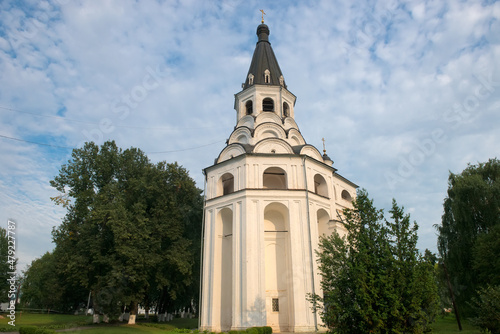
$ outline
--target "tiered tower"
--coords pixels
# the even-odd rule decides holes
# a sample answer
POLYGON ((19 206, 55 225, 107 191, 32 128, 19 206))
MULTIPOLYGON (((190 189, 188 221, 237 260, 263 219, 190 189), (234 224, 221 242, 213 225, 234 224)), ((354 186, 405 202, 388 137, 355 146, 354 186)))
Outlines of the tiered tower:
POLYGON ((269 41, 269 27, 263 23, 257 27, 258 40, 247 76, 240 92, 235 95, 236 127, 213 165, 203 170, 206 177, 201 311, 200 320, 202 330, 217 331, 236 330, 256 326, 272 326, 275 332, 311 332, 321 327, 321 319, 312 310, 306 298, 309 293, 321 294, 315 253, 319 236, 331 234, 334 230, 345 233, 338 218, 343 208, 350 207, 357 186, 338 174, 326 152, 322 155, 315 147, 306 143, 294 119, 296 97, 289 91, 269 41))

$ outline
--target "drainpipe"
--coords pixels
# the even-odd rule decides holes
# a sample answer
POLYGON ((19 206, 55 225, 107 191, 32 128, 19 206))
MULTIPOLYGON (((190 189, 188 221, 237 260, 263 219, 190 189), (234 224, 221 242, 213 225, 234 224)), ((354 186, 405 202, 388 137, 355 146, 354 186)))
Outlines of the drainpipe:
POLYGON ((205 174, 204 182, 203 201, 202 224, 201 238, 200 243, 201 243, 200 256, 201 256, 200 263, 200 284, 198 312, 199 313, 198 320, 198 328, 202 327, 201 326, 202 312, 202 299, 203 277, 203 266, 204 244, 204 240, 205 220, 205 216, 206 196, 206 192, 207 176, 205 171, 203 171, 204 176, 205 174))
MULTIPOLYGON (((307 176, 305 163, 306 159, 306 156, 303 156, 303 160, 304 180, 305 184, 306 202, 306 210, 308 226, 309 236, 310 249, 311 271, 312 294, 316 296, 315 289, 314 265, 313 257, 312 240, 311 223, 310 219, 309 200, 307 181, 307 176)), ((314 321, 315 331, 318 331, 317 319, 317 315, 316 308, 313 309, 314 317, 314 321)))

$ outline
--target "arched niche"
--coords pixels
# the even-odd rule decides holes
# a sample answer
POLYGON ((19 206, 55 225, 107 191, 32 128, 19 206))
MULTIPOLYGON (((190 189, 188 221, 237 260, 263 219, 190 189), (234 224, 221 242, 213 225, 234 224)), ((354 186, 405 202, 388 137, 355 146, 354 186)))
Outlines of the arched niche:
POLYGON ((268 138, 260 141, 256 144, 253 150, 253 153, 261 153, 282 154, 293 154, 293 149, 288 143, 281 139, 275 138, 268 138))
POLYGON ((290 261, 289 254, 289 238, 288 234, 289 222, 289 215, 288 208, 284 205, 280 203, 269 203, 264 211, 265 247, 265 277, 266 305, 266 320, 268 326, 279 327, 288 325, 289 316, 288 312, 289 308, 289 304, 288 291, 292 291, 287 278, 289 274, 290 261))
POLYGON ((296 123, 293 118, 289 117, 288 117, 284 119, 283 126, 286 130, 293 129, 291 128, 299 130, 298 129, 298 127, 296 123))
POLYGON ((233 174, 229 173, 225 173, 220 177, 218 181, 217 192, 217 196, 221 196, 230 194, 234 192, 234 178, 233 174))
POLYGON ((237 124, 236 128, 242 127, 246 127, 250 129, 253 129, 254 127, 254 117, 250 115, 246 115, 240 119, 237 124))
POLYGON ((287 189, 287 181, 286 172, 282 168, 276 167, 269 167, 264 171, 263 176, 263 188, 268 189, 287 189))
POLYGON ((232 325, 232 268, 232 249, 233 217, 233 211, 229 208, 224 208, 219 211, 217 219, 217 237, 215 241, 219 266, 215 267, 219 269, 217 273, 217 279, 220 291, 220 324, 222 330, 229 330, 232 325))
POLYGON ((318 161, 323 162, 323 158, 319 151, 314 147, 314 146, 306 144, 301 150, 300 153, 302 155, 307 155, 312 158, 318 161))
POLYGON ((266 138, 277 138, 284 139, 286 138, 286 134, 283 128, 279 125, 275 123, 267 122, 269 123, 262 123, 258 125, 255 129, 254 134, 254 140, 259 141, 266 138))
POLYGON ((229 141, 228 140, 229 145, 234 143, 243 144, 250 144, 252 139, 252 134, 251 130, 247 127, 238 127, 240 128, 235 129, 231 135, 230 134, 229 141))
POLYGON ((280 117, 274 113, 270 113, 269 112, 265 113, 260 113, 255 119, 255 127, 256 127, 261 124, 266 123, 275 123, 279 125, 281 128, 282 123, 280 117))
POLYGON ((225 147, 220 154, 217 160, 217 163, 219 163, 233 158, 245 153, 245 149, 244 148, 241 144, 237 143, 232 143, 225 147))
POLYGON ((289 130, 287 135, 290 143, 293 146, 304 145, 306 144, 304 139, 300 132, 297 130, 292 128, 292 129, 289 130))
POLYGON ((353 199, 349 192, 346 190, 342 190, 341 196, 342 198, 343 199, 347 201, 351 202, 353 199))
POLYGON ((328 187, 325 179, 322 175, 318 174, 317 173, 314 177, 314 192, 317 194, 321 196, 328 197, 328 187))
POLYGON ((332 231, 329 230, 329 227, 330 217, 328 213, 325 209, 319 209, 317 212, 318 233, 318 237, 325 237, 331 235, 332 231))

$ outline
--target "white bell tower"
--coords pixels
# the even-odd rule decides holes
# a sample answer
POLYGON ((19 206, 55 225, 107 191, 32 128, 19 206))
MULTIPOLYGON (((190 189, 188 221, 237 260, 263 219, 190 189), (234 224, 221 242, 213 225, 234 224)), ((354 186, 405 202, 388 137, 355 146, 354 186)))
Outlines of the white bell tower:
POLYGON ((345 232, 339 219, 342 209, 351 205, 357 186, 337 173, 330 158, 305 142, 294 119, 296 98, 289 90, 268 39, 270 32, 268 26, 262 23, 257 29, 258 40, 250 67, 241 91, 235 95, 236 127, 213 165, 204 169, 206 186, 204 214, 202 288, 200 321, 202 330, 217 331, 237 330, 255 326, 271 326, 275 332, 313 332, 322 326, 319 316, 313 312, 306 298, 308 293, 321 294, 315 254, 319 236, 331 234, 336 229, 340 234, 345 232))

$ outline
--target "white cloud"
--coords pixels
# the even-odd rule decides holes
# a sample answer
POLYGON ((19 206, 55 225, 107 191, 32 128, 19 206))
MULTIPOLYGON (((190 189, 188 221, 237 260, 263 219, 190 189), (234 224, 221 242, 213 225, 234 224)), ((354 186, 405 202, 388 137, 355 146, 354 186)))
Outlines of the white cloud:
MULTIPOLYGON (((389 207, 392 196, 409 209, 420 226, 420 247, 436 250, 433 225, 440 222, 442 201, 446 193, 448 170, 459 172, 470 162, 483 161, 499 155, 498 146, 499 139, 500 41, 498 34, 500 3, 486 4, 480 1, 425 1, 362 3, 321 1, 310 3, 282 1, 265 4, 255 1, 198 2, 139 2, 117 1, 46 1, 20 7, 13 1, 0 4, 0 106, 20 110, 24 113, 0 109, 0 135, 57 145, 74 147, 89 139, 115 139, 121 147, 137 146, 146 152, 177 151, 149 155, 152 160, 179 161, 203 187, 201 169, 213 164, 235 124, 233 99, 246 75, 256 41, 255 30, 260 21, 260 8, 266 9, 265 19, 271 30, 270 40, 289 88, 297 97, 296 120, 307 142, 321 148, 321 137, 326 139, 328 153, 341 174, 368 190, 380 206, 389 207), (422 154, 423 158, 413 164, 411 172, 401 173, 401 165, 422 154), (393 189, 387 184, 387 172, 399 177, 393 189), (80 122, 31 115, 26 113, 60 116, 80 122), (487 88, 482 80, 493 73, 492 82, 487 88), (442 134, 437 141, 432 135, 437 131, 442 134), (151 71, 161 74, 153 81, 151 71)), ((25 241, 19 245, 23 264, 51 249, 50 229, 60 221, 62 209, 53 206, 48 198, 55 193, 47 184, 68 157, 70 151, 1 139, 0 152, 4 158, 0 168, 1 204, 2 220, 12 217, 18 219, 25 241)))

